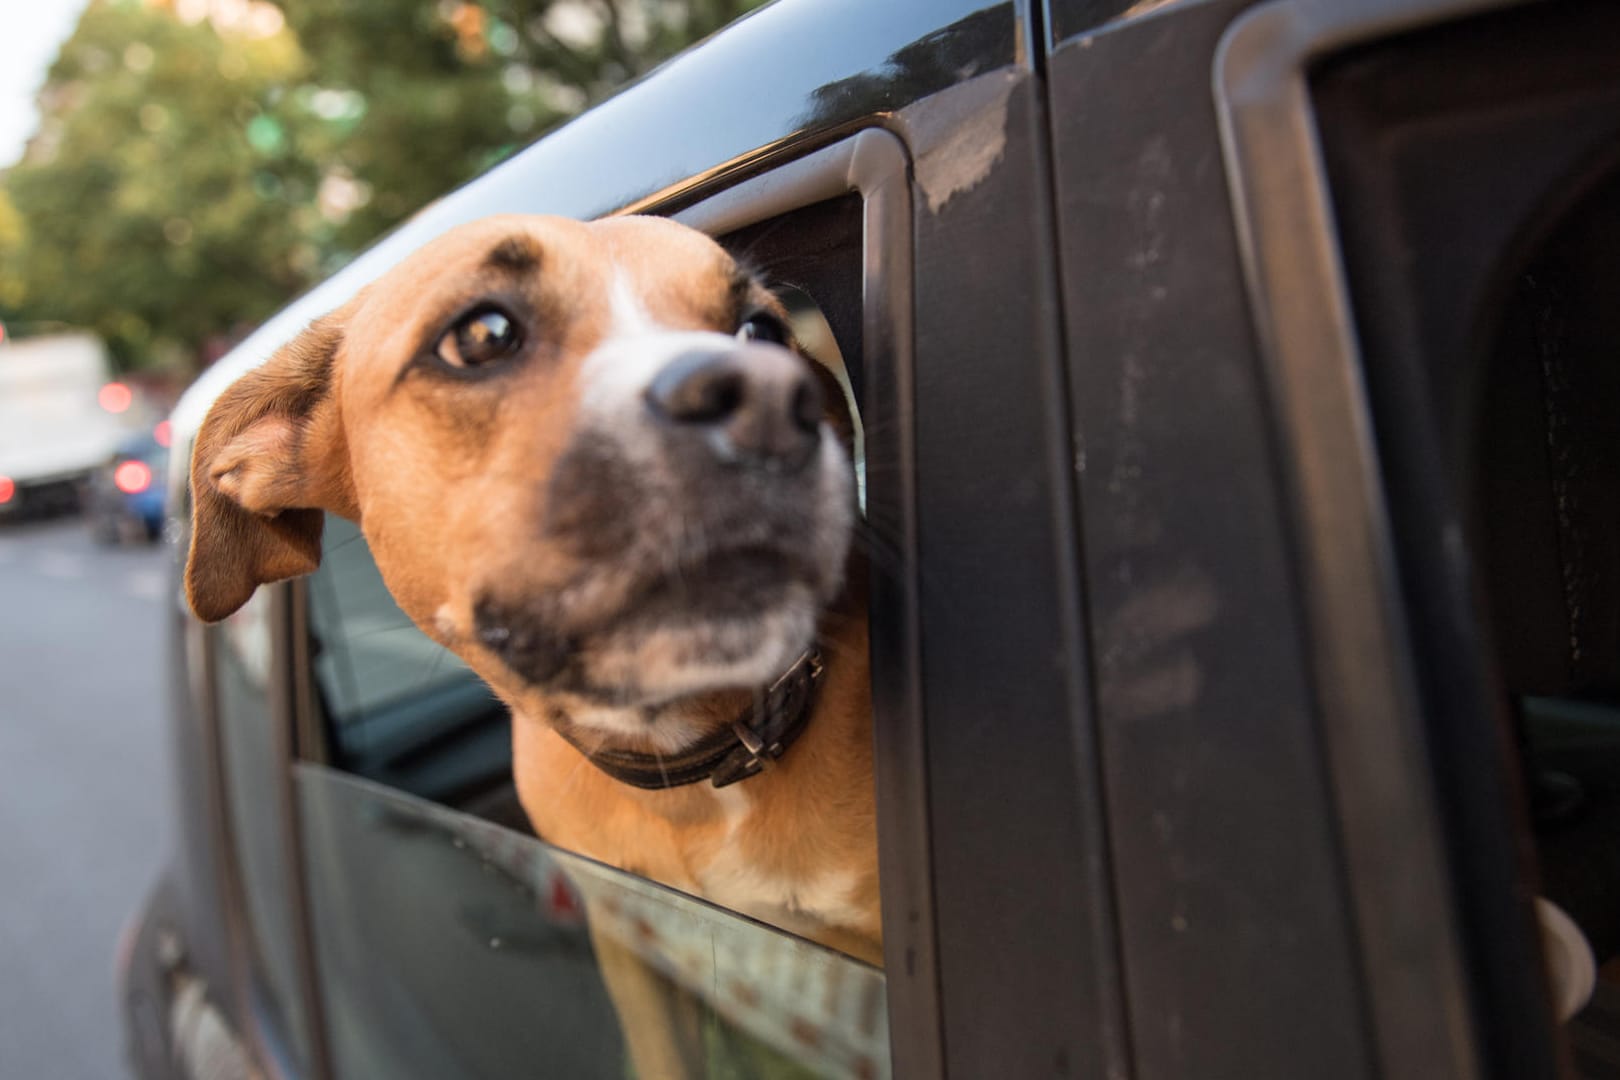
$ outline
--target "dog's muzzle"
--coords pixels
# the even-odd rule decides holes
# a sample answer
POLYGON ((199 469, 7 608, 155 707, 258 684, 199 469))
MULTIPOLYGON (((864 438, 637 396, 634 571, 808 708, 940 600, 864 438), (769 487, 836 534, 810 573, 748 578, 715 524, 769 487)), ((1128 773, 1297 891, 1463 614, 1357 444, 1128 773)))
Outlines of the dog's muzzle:
POLYGON ((544 483, 539 525, 544 543, 567 559, 567 576, 542 586, 525 587, 507 573, 483 583, 474 599, 476 632, 481 642, 530 685, 629 703, 657 700, 704 687, 749 686, 772 677, 811 643, 818 607, 831 601, 841 583, 853 511, 850 466, 823 414, 823 391, 807 361, 779 345, 693 334, 649 364, 657 339, 615 344, 616 353, 599 355, 598 381, 588 385, 581 423, 544 483))

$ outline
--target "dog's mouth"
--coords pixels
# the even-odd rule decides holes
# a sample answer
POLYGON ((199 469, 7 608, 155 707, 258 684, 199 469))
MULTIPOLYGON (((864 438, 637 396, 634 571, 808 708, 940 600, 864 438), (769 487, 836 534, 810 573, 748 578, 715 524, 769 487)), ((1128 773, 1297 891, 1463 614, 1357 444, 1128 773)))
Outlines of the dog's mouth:
POLYGON ((710 553, 700 560, 678 563, 613 590, 623 598, 609 607, 582 614, 564 600, 590 591, 590 584, 577 584, 536 602, 512 604, 487 599, 476 606, 474 616, 479 640, 530 686, 543 692, 568 694, 604 705, 649 705, 708 690, 745 688, 768 683, 813 641, 818 613, 829 587, 808 564, 781 550, 756 547, 710 553))
POLYGON ((748 620, 780 603, 786 593, 797 586, 806 588, 813 577, 812 571, 784 553, 761 548, 718 553, 694 565, 680 567, 651 579, 635 592, 619 618, 608 623, 661 627, 693 622, 748 620))

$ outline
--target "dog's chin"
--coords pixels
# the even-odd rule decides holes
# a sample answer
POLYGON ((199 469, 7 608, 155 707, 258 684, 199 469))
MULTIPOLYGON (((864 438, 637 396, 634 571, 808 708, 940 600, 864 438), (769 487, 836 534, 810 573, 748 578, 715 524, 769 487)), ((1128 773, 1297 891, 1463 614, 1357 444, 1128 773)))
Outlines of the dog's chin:
POLYGON ((545 602, 479 607, 479 636, 505 669, 505 677, 491 678, 532 706, 543 699, 564 699, 598 708, 645 708, 712 691, 757 689, 774 681, 814 642, 822 600, 818 590, 801 580, 789 578, 767 585, 758 580, 742 591, 712 580, 702 584, 692 581, 640 593, 639 601, 572 627, 563 617, 543 615, 545 602))
POLYGON ((807 589, 788 589, 780 602, 752 613, 691 613, 667 622, 637 618, 582 643, 577 672, 579 695, 628 707, 657 706, 677 699, 714 691, 758 688, 774 681, 812 644, 816 632, 817 606, 807 589))

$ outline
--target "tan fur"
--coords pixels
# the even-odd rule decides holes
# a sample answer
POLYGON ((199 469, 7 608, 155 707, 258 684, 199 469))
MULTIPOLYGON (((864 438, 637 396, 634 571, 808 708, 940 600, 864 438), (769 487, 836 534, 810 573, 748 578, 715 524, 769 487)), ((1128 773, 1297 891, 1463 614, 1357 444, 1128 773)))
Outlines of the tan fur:
MULTIPOLYGON (((192 607, 205 619, 220 619, 244 602, 256 584, 311 571, 318 560, 321 509, 358 519, 390 590, 417 625, 469 662, 512 708, 516 787, 540 835, 559 845, 724 903, 877 962, 881 961, 865 614, 858 580, 822 622, 828 672, 813 721, 784 759, 759 776, 720 792, 705 784, 656 793, 627 787, 596 769, 547 723, 551 711, 579 703, 536 691, 474 637, 469 598, 494 584, 509 591, 551 589, 568 580, 580 557, 541 536, 545 479, 567 445, 581 405, 580 365, 613 324, 613 282, 627 281, 646 312, 664 326, 731 333, 732 260, 707 237, 662 219, 624 218, 589 224, 546 218, 505 217, 465 225, 419 251, 222 395, 199 432, 193 465, 194 527, 186 581, 192 607), (409 364, 465 305, 492 292, 511 297, 544 328, 540 351, 518 376, 493 385, 421 377, 409 364), (491 267, 491 252, 499 247, 509 262, 535 258, 539 266, 518 278, 491 267)), ((740 688, 703 693, 680 703, 682 718, 709 727, 725 723, 752 699, 740 688)), ((609 585, 593 603, 623 602, 609 585)))
MULTIPOLYGON (((872 778, 869 682, 865 617, 850 617, 836 622, 838 651, 829 664, 827 681, 811 725, 791 750, 768 774, 736 786, 735 794, 750 800, 750 813, 734 831, 729 826, 720 793, 703 783, 661 792, 626 788, 589 764, 548 725, 526 722, 514 726, 514 759, 520 796, 538 832, 553 842, 695 894, 704 895, 703 872, 723 856, 741 859, 764 875, 810 886, 835 874, 852 879, 850 902, 861 914, 850 924, 833 927, 776 907, 745 908, 746 913, 882 964, 872 778)), ((732 716, 744 699, 721 710, 732 716)))

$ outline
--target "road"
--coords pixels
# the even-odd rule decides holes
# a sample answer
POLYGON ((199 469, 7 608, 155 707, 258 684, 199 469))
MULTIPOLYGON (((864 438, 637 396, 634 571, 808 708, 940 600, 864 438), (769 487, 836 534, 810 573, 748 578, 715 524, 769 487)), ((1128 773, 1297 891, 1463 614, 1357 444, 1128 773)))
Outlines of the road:
POLYGON ((112 974, 116 936, 154 879, 169 846, 169 765, 163 716, 165 651, 161 615, 167 584, 168 553, 164 547, 105 549, 92 545, 81 522, 65 519, 50 522, 0 525, 0 1079, 103 1080, 126 1075, 112 974))

